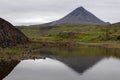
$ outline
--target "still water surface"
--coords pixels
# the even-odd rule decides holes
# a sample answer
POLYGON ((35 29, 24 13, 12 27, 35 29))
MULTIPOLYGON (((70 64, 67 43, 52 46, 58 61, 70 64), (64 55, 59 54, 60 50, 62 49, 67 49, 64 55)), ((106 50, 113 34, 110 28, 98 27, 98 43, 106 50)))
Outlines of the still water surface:
MULTIPOLYGON (((48 55, 45 59, 37 59, 33 60, 31 59, 27 60, 23 60, 20 62, 15 66, 12 67, 15 69, 11 70, 11 72, 2 80, 120 80, 120 58, 119 60, 120 55, 119 50, 114 50, 102 48, 94 47, 96 48, 86 47, 82 47, 78 49, 46 49, 36 50, 40 53, 42 53, 48 55)), ((5 66, 8 68, 9 68, 9 66, 5 66)))
MULTIPOLYGON (((94 59, 98 62, 93 61, 87 66, 85 65, 87 64, 78 64, 82 66, 76 66, 79 67, 84 66, 88 68, 84 68, 86 69, 81 71, 83 72, 79 72, 82 70, 79 71, 79 69, 75 69, 70 65, 64 64, 63 62, 53 59, 49 58, 36 60, 25 60, 21 61, 19 65, 17 65, 14 69, 4 80, 120 80, 120 60, 115 58, 114 58, 110 57, 112 58, 94 59)), ((72 64, 71 62, 70 64, 72 64)))

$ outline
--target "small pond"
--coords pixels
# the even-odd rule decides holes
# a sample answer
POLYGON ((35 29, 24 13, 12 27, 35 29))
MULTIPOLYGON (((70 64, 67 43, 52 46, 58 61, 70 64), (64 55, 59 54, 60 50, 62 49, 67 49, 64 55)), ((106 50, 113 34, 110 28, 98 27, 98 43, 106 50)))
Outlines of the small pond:
MULTIPOLYGON (((44 48, 34 51, 36 55, 37 54, 45 55, 47 56, 43 59, 39 59, 31 60, 33 59, 23 60, 21 61, 16 63, 15 67, 14 65, 13 67, 9 73, 3 80, 120 80, 120 61, 119 57, 120 55, 119 50, 113 49, 108 49, 96 47, 90 47, 86 46, 88 47, 81 47, 77 49, 70 49, 52 48, 44 48)), ((6 68, 9 68, 9 66, 6 66, 6 68)))

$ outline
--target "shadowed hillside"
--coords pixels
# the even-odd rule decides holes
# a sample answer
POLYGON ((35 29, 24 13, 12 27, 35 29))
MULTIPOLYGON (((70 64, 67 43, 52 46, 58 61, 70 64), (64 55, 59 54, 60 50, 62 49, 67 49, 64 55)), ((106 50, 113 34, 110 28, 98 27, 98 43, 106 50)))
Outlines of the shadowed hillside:
POLYGON ((28 38, 19 30, 16 28, 10 23, 1 18, 0 19, 0 46, 3 47, 7 47, 12 46, 18 44, 23 44, 27 42, 28 42, 28 38))

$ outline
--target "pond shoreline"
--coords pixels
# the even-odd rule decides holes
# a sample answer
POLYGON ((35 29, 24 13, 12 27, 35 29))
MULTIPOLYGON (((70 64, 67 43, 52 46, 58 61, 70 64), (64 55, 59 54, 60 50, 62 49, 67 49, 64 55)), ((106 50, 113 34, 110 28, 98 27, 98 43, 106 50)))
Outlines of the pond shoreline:
POLYGON ((91 43, 75 42, 47 42, 43 41, 45 42, 37 41, 32 41, 29 43, 24 45, 18 46, 20 45, 16 46, 12 47, 14 48, 1 49, 1 53, 2 51, 6 51, 5 53, 1 54, 0 61, 6 60, 10 61, 8 60, 17 60, 19 61, 27 59, 39 59, 43 58, 44 60, 45 56, 38 54, 34 54, 34 50, 35 51, 42 48, 53 48, 51 47, 55 48, 54 47, 61 48, 65 49, 63 48, 70 48, 72 49, 77 48, 81 46, 97 47, 112 49, 120 49, 120 47, 119 43, 114 43, 116 42, 112 43, 105 42, 97 43, 91 43), (17 49, 19 50, 20 48, 20 53, 18 50, 16 53, 12 53, 15 52, 12 50, 17 49))
POLYGON ((82 45, 85 46, 89 46, 93 47, 91 46, 98 47, 108 48, 115 49, 120 49, 120 43, 118 42, 74 42, 70 41, 62 42, 63 41, 59 42, 61 41, 57 42, 51 42, 45 41, 47 42, 43 41, 32 41, 29 43, 37 43, 41 45, 41 47, 78 47, 82 45))
POLYGON ((38 55, 28 54, 23 54, 19 55, 9 55, 9 57, 7 58, 2 57, 4 58, 0 58, 0 62, 5 61, 12 61, 10 60, 14 61, 18 61, 30 59, 36 60, 34 59, 45 59, 45 56, 38 55))

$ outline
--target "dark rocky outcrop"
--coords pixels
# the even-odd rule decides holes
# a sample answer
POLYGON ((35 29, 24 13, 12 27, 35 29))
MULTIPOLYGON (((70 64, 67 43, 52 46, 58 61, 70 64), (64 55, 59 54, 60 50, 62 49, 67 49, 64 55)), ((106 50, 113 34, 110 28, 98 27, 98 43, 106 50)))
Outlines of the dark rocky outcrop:
POLYGON ((1 18, 0 19, 0 46, 3 47, 7 47, 12 46, 18 44, 23 44, 29 41, 27 37, 19 30, 12 25, 12 24, 5 20, 1 18))
POLYGON ((20 61, 16 60, 0 60, 0 80, 1 80, 7 76, 14 68, 17 64, 19 64, 20 61))

